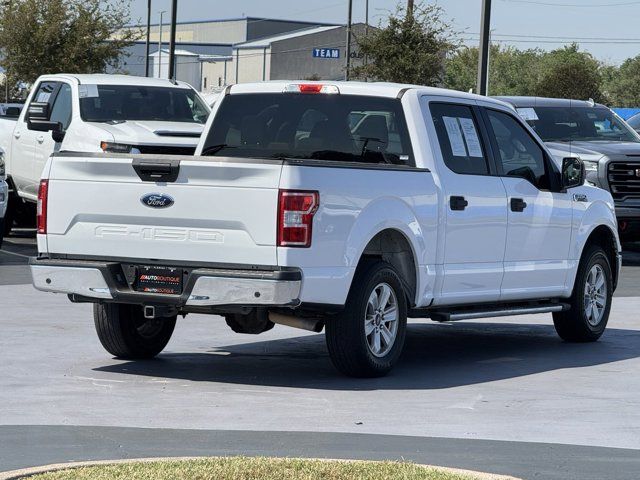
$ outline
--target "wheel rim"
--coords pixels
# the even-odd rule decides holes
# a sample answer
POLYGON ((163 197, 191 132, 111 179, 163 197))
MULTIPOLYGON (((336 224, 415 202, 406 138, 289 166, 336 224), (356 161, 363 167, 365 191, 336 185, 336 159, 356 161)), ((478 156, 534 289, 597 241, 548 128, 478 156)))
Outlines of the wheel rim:
POLYGON ((597 264, 592 267, 587 276, 585 284, 584 305, 585 316, 588 322, 592 326, 596 326, 602 321, 607 303, 607 288, 604 269, 597 264))
POLYGON ((379 283, 372 291, 368 300, 365 314, 364 325, 365 335, 368 347, 371 353, 377 357, 385 357, 393 347, 397 336, 398 326, 398 304, 395 292, 387 283, 379 283))

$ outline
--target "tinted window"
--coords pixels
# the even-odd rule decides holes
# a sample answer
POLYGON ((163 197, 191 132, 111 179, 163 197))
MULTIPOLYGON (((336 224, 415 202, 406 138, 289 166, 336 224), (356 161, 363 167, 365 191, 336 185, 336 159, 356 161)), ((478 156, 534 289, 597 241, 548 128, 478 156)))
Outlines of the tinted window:
POLYGON ((55 100, 51 113, 50 120, 53 122, 60 122, 64 131, 68 128, 71 121, 72 109, 72 94, 71 87, 67 84, 62 84, 55 100))
POLYGON ((415 165, 401 104, 398 100, 365 96, 285 93, 281 94, 240 94, 227 96, 223 99, 212 126, 203 151, 207 155, 268 158, 293 158, 359 162, 415 165))
POLYGON ((547 173, 543 150, 533 139, 524 127, 512 116, 498 111, 488 110, 487 112, 491 127, 499 152, 499 161, 504 175, 523 178, 528 180, 534 185, 541 189, 549 189, 549 179, 547 173))
POLYGON ((58 82, 44 82, 39 85, 36 93, 31 102, 46 103, 52 104, 54 98, 54 94, 58 86, 58 82))
POLYGON ((196 123, 205 123, 208 116, 209 110, 200 99, 194 90, 183 88, 152 87, 125 85, 81 85, 79 89, 80 95, 80 112, 83 119, 88 122, 135 121, 162 121, 196 123))
POLYGON ((489 174, 485 151, 480 138, 478 127, 471 108, 467 106, 459 105, 431 103, 430 108, 444 161, 448 168, 457 173, 464 174, 474 174, 478 175, 489 174))
POLYGON ((589 141, 606 140, 636 142, 640 142, 640 138, 618 117, 609 108, 599 107, 536 107, 527 109, 525 118, 540 137, 545 141, 589 141))

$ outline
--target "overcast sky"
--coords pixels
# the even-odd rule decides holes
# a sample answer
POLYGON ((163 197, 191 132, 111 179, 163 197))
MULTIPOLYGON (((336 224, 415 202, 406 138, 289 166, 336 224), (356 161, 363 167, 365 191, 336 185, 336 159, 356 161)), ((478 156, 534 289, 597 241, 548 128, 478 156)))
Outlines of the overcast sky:
MULTIPOLYGON (((493 0, 492 28, 494 40, 509 43, 522 48, 538 47, 548 49, 555 48, 574 39, 599 59, 618 64, 626 58, 640 54, 640 33, 637 28, 640 17, 640 1, 622 0, 493 0)), ((209 0, 178 0, 178 21, 233 18, 246 16, 342 23, 346 23, 348 0, 239 0, 231 1, 209 0)), ((438 0, 448 18, 470 43, 477 42, 480 20, 481 0, 438 0)), ((371 24, 378 24, 398 4, 398 0, 369 0, 371 24)), ((131 0, 132 18, 146 20, 147 0, 131 0)), ((170 10, 170 0, 152 0, 152 21, 157 23, 159 10, 170 10)), ((354 0, 354 21, 364 21, 365 0, 354 0)))

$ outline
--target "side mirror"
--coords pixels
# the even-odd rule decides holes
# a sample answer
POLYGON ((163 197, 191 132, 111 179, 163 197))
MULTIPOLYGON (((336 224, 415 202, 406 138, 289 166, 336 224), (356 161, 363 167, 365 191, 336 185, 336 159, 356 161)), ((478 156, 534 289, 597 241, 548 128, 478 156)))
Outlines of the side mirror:
POLYGON ((60 122, 56 122, 56 126, 51 132, 52 138, 56 143, 60 143, 64 140, 66 132, 63 130, 62 125, 60 122))
POLYGON ((578 158, 573 157, 563 158, 562 167, 562 188, 567 189, 579 186, 585 183, 585 170, 584 163, 578 158))
POLYGON ((46 102, 32 102, 28 108, 26 117, 27 123, 27 127, 29 130, 46 132, 54 130, 57 126, 57 122, 51 122, 50 119, 51 112, 50 111, 50 105, 46 102))

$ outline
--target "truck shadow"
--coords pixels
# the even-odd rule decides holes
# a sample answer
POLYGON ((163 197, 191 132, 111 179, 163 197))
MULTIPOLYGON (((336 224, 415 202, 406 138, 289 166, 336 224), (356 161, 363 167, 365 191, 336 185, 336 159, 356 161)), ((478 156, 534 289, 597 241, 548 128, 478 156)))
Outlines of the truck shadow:
POLYGON ((471 323, 452 324, 410 324, 404 354, 399 364, 387 377, 375 379, 352 379, 340 375, 330 363, 322 334, 218 347, 207 353, 166 353, 151 361, 124 362, 98 368, 96 371, 204 382, 216 382, 233 384, 355 391, 366 390, 441 389, 508 379, 557 370, 608 364, 640 356, 640 331, 610 328, 598 343, 570 344, 562 342, 556 335, 553 326, 542 325, 471 323))

